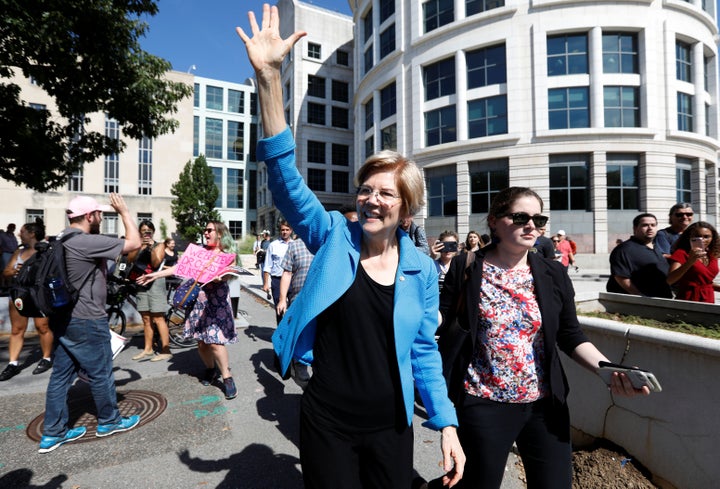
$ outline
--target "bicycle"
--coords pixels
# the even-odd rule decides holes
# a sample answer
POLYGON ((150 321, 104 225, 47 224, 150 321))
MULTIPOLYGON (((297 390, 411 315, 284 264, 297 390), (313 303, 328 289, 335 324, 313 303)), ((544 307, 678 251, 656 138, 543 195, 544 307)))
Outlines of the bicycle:
POLYGON ((126 329, 127 323, 127 318, 122 308, 127 300, 135 307, 134 299, 133 297, 136 291, 136 286, 131 282, 113 277, 109 275, 107 285, 107 296, 106 303, 109 307, 106 309, 110 329, 118 334, 123 335, 126 329))

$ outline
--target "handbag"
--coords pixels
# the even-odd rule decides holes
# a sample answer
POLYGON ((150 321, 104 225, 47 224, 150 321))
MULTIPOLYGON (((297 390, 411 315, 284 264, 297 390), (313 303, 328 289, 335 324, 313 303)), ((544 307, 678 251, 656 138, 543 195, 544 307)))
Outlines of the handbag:
POLYGON ((198 298, 201 287, 201 284, 195 279, 188 279, 179 286, 174 293, 172 303, 174 308, 185 310, 191 309, 194 305, 198 298))
POLYGON ((473 348, 469 329, 463 326, 460 320, 466 313, 465 305, 466 289, 468 280, 469 268, 475 259, 475 252, 468 252, 462 282, 454 309, 454 315, 442 329, 438 339, 438 349, 441 355, 443 373, 448 389, 448 396, 456 406, 460 406, 464 390, 464 381, 468 366, 471 360, 473 348))
MULTIPOLYGON (((200 283, 196 277, 192 279, 188 279, 181 283, 174 293, 173 296, 172 304, 174 308, 185 311, 192 309, 196 302, 203 284, 200 283)), ((213 256, 204 266, 198 275, 199 278, 203 273, 212 263, 216 256, 213 256)))

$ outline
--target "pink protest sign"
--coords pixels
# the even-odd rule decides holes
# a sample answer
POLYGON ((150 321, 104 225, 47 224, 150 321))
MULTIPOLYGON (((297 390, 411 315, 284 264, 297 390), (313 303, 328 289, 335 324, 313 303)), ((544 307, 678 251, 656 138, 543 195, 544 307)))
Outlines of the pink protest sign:
POLYGON ((185 251, 178 261, 177 269, 174 275, 187 278, 197 278, 199 282, 205 283, 211 280, 227 267, 235 262, 235 253, 215 253, 200 246, 193 244, 189 244, 185 251))

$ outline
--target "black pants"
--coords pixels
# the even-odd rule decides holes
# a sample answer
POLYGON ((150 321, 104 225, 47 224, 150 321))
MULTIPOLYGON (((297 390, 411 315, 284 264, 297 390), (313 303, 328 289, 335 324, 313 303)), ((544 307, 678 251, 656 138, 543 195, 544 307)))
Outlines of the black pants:
POLYGON ((413 431, 410 425, 399 431, 393 428, 370 433, 347 433, 324 425, 301 409, 300 436, 300 455, 305 489, 387 489, 410 488, 413 474, 413 431))
MULTIPOLYGON (((280 286, 281 276, 271 276, 271 293, 274 305, 276 309, 279 301, 280 293, 280 286)), ((279 324, 283 316, 276 314, 276 324, 280 325, 279 324)))
POLYGON ((458 435, 467 459, 463 478, 457 487, 468 489, 495 489, 501 487, 506 462, 513 443, 516 441, 526 474, 528 489, 570 489, 572 485, 572 449, 570 439, 569 413, 566 405, 554 404, 549 398, 526 404, 512 403, 501 403, 473 396, 465 395, 463 407, 458 408, 459 427, 458 435))

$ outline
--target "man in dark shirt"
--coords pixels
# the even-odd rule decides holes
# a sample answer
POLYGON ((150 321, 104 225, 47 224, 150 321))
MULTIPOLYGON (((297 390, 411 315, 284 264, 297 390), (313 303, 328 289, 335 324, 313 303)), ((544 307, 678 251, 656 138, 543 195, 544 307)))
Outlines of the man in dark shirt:
POLYGON ((674 205, 670 208, 669 215, 669 220, 670 226, 658 231, 655 240, 655 245, 663 254, 666 258, 670 256, 672 252, 672 247, 685 229, 692 223, 694 214, 691 204, 683 202, 674 205))
POLYGON ((553 260, 555 257, 555 253, 553 244, 551 239, 545 236, 546 228, 542 227, 538 229, 540 233, 533 247, 537 250, 537 252, 546 258, 553 260))
POLYGON ((633 218, 633 236, 616 247, 612 252, 610 256, 611 275, 606 287, 608 292, 667 298, 672 298, 671 290, 666 280, 669 266, 667 261, 653 243, 657 230, 657 219, 653 214, 643 213, 633 218))

